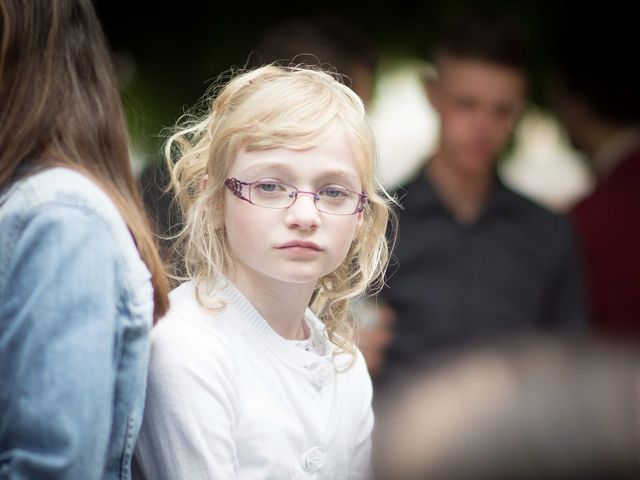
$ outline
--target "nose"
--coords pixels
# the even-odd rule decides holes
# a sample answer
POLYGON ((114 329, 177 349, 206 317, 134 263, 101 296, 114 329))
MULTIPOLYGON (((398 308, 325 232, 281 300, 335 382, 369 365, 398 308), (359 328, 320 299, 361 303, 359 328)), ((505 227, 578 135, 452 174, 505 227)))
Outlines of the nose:
POLYGON ((315 193, 298 191, 294 203, 287 210, 285 221, 288 227, 293 228, 308 229, 313 228, 318 226, 320 222, 320 215, 315 204, 315 193))

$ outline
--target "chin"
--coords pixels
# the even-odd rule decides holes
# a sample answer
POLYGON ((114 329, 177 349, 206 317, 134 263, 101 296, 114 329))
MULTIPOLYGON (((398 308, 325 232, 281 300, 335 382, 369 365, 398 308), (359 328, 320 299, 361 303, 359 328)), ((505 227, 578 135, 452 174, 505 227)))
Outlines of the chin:
POLYGON ((275 279, 285 283, 301 285, 315 284, 323 275, 315 271, 306 271, 303 269, 298 269, 297 271, 293 271, 281 272, 275 279))

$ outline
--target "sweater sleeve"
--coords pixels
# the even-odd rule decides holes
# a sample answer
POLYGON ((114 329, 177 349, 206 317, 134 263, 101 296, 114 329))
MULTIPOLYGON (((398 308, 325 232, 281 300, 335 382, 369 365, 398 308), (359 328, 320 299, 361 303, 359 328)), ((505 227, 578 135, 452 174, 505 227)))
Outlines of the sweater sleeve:
POLYGON ((357 422, 357 433, 355 446, 348 478, 351 480, 364 480, 370 478, 371 444, 371 437, 374 424, 374 417, 372 407, 372 383, 362 354, 358 350, 356 362, 353 367, 356 371, 358 378, 358 385, 362 386, 359 390, 363 392, 359 398, 361 415, 357 422))
POLYGON ((137 466, 147 480, 180 480, 235 479, 237 470, 237 454, 233 436, 237 415, 237 391, 232 365, 223 342, 211 332, 185 321, 180 321, 174 318, 166 318, 159 323, 152 333, 152 348, 144 418, 135 454, 137 466))

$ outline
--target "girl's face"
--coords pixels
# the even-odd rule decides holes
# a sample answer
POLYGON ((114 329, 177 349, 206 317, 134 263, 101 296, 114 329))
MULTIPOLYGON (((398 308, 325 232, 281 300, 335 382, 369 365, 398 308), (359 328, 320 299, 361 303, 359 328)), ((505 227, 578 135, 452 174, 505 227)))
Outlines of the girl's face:
MULTIPOLYGON (((279 283, 314 286, 319 278, 333 271, 343 262, 362 221, 362 213, 339 215, 321 212, 317 208, 312 194, 300 193, 289 208, 265 208, 243 200, 227 189, 225 200, 224 223, 235 266, 235 282, 257 282, 274 286, 279 283)), ((328 201, 332 210, 333 198, 341 196, 345 190, 361 193, 363 187, 359 166, 346 136, 342 131, 338 131, 326 141, 311 149, 300 151, 281 148, 238 152, 227 176, 246 183, 261 182, 254 186, 243 185, 239 194, 261 204, 274 202, 271 195, 284 184, 305 192, 322 192, 323 199, 319 204, 328 201)))

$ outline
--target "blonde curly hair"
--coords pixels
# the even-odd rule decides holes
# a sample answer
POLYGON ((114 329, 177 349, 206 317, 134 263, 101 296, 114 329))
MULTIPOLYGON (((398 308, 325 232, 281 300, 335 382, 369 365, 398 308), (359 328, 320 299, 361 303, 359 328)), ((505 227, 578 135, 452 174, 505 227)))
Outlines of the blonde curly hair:
POLYGON ((385 233, 391 212, 389 205, 392 200, 374 177, 377 148, 361 99, 334 75, 321 70, 304 66, 281 66, 270 65, 232 75, 230 81, 221 82, 204 96, 201 111, 184 115, 165 144, 165 155, 184 220, 184 227, 178 235, 178 251, 182 252, 186 276, 198 286, 199 298, 215 298, 214 291, 217 280, 233 271, 233 262, 220 213, 224 211, 225 181, 231 164, 240 150, 270 149, 280 147, 296 150, 310 149, 323 142, 339 127, 346 132, 362 172, 363 191, 367 196, 362 225, 342 264, 335 270, 319 279, 310 307, 323 322, 329 339, 340 348, 338 352, 354 353, 355 323, 349 310, 349 300, 360 295, 371 286, 375 289, 381 287, 388 258, 388 247, 385 233))

